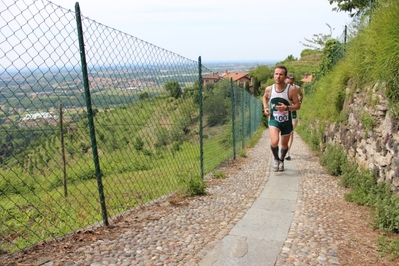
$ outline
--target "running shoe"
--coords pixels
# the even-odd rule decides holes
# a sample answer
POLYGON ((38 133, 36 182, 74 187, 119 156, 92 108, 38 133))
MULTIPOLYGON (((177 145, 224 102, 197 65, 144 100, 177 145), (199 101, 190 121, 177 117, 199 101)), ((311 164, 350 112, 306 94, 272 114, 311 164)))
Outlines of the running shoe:
POLYGON ((275 172, 279 171, 279 162, 281 161, 277 160, 274 160, 273 167, 273 171, 275 172))
POLYGON ((286 155, 286 156, 285 160, 291 160, 291 159, 290 155, 289 150, 286 155))
POLYGON ((280 172, 284 171, 284 162, 283 161, 279 161, 279 164, 278 171, 280 171, 280 172))

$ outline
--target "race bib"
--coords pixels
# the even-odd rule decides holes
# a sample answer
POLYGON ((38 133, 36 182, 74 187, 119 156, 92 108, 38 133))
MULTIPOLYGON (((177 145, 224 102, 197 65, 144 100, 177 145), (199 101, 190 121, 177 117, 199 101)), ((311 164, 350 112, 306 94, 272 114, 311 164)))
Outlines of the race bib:
POLYGON ((289 111, 284 111, 282 112, 278 111, 273 111, 273 115, 275 120, 280 123, 289 121, 289 111))

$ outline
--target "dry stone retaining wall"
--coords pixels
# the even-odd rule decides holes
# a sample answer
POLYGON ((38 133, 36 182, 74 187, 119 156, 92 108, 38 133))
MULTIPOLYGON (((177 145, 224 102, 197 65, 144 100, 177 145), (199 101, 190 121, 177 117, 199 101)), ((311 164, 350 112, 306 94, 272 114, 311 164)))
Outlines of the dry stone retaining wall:
MULTIPOLYGON (((392 118, 388 109, 388 102, 384 95, 384 90, 377 90, 377 84, 374 88, 370 88, 367 92, 357 90, 352 97, 347 97, 344 105, 344 109, 348 115, 348 123, 332 124, 326 129, 326 141, 334 145, 339 144, 344 148, 348 156, 354 158, 358 164, 370 169, 379 181, 384 181, 391 185, 392 191, 399 192, 399 128, 399 121, 392 118)), ((350 93, 348 88, 347 93, 350 93)))

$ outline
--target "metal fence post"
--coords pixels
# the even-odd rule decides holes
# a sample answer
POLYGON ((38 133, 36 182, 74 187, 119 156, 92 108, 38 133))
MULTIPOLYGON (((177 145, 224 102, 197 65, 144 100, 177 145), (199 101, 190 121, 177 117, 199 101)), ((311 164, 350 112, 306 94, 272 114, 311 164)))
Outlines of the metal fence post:
POLYGON ((254 117, 253 119, 252 108, 252 98, 254 97, 250 96, 249 97, 249 120, 250 126, 249 124, 250 134, 250 139, 253 135, 253 121, 254 117))
POLYGON ((242 135, 242 149, 244 149, 245 145, 245 136, 246 138, 245 129, 245 99, 246 93, 245 95, 244 90, 241 90, 241 104, 242 122, 242 129, 241 127, 242 135))
POLYGON ((85 93, 87 111, 88 115, 88 120, 89 124, 92 147, 93 157, 95 167, 95 171, 99 193, 101 207, 103 220, 104 224, 107 226, 109 225, 105 201, 105 197, 103 188, 102 179, 99 160, 98 155, 96 139, 92 108, 88 77, 87 65, 86 60, 85 54, 83 34, 79 3, 77 2, 75 5, 75 10, 77 26, 79 42, 81 62, 85 93))
POLYGON ((234 90, 232 78, 230 78, 231 95, 232 109, 232 135, 233 153, 233 159, 236 160, 236 148, 235 131, 235 103, 234 90))
POLYGON ((199 128, 200 148, 200 173, 202 179, 204 176, 204 167, 203 148, 203 113, 202 106, 203 102, 202 95, 203 88, 202 69, 201 56, 199 56, 198 61, 199 82, 199 92, 198 90, 199 96, 199 128))

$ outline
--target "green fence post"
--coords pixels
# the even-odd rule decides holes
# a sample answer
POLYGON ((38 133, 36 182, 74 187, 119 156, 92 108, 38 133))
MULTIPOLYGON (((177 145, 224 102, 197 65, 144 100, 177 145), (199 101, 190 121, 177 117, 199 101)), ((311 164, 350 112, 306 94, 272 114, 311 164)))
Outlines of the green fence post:
POLYGON ((200 173, 202 180, 204 176, 204 169, 203 146, 203 112, 202 107, 203 103, 202 94, 203 88, 202 69, 201 56, 199 56, 198 61, 199 82, 199 92, 198 90, 199 96, 199 129, 200 149, 200 173))
POLYGON ((245 136, 246 138, 245 129, 245 115, 246 117, 245 110, 245 99, 246 93, 244 93, 244 90, 241 90, 241 104, 242 122, 242 130, 241 128, 242 136, 242 149, 246 148, 245 147, 245 136))
POLYGON ((250 136, 248 137, 252 138, 253 134, 253 121, 252 106, 252 98, 254 97, 250 96, 249 97, 249 123, 250 123, 249 127, 250 131, 250 136))
POLYGON ((91 144, 92 142, 93 158, 95 167, 95 171, 98 187, 103 220, 104 223, 107 227, 109 224, 108 220, 102 181, 101 173, 98 155, 96 140, 91 101, 88 78, 87 66, 85 54, 83 34, 79 3, 77 1, 75 5, 75 10, 77 26, 79 42, 81 62, 85 93, 87 111, 88 115, 88 119, 90 130, 91 144))
POLYGON ((262 127, 263 123, 263 116, 264 112, 263 108, 263 104, 260 100, 258 103, 259 107, 258 105, 259 110, 258 125, 258 127, 262 127))
POLYGON ((252 136, 253 136, 256 130, 256 117, 257 119, 256 112, 256 107, 257 105, 256 98, 255 96, 251 96, 253 97, 253 120, 252 118, 253 122, 253 131, 252 136))
POLYGON ((233 155, 234 161, 236 158, 236 148, 235 131, 235 103, 234 90, 232 78, 230 78, 231 95, 232 109, 232 135, 233 141, 232 139, 233 149, 233 155))

